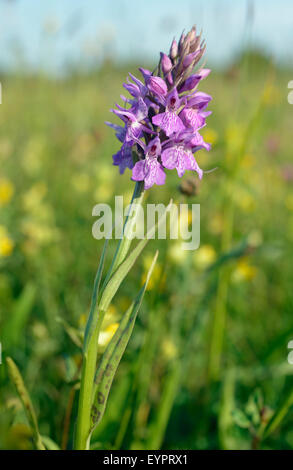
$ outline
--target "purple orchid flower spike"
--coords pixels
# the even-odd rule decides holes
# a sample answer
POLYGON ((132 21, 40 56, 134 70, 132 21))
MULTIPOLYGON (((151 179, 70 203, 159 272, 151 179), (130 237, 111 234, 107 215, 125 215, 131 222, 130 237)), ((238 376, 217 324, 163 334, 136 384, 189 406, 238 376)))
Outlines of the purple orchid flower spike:
POLYGON ((113 163, 118 166, 122 174, 127 167, 132 170, 132 180, 137 181, 144 181, 146 190, 155 184, 164 184, 166 176, 165 169, 176 169, 180 178, 188 170, 195 171, 201 179, 203 172, 195 159, 193 154, 201 149, 210 150, 210 144, 206 143, 199 132, 206 124, 206 118, 212 113, 206 109, 211 99, 210 95, 198 91, 198 87, 201 81, 209 75, 210 70, 200 67, 194 70, 204 54, 205 44, 196 33, 195 26, 190 32, 182 34, 178 43, 174 39, 168 54, 161 52, 159 64, 154 72, 143 68, 139 69, 143 77, 143 82, 130 73, 123 86, 130 93, 130 98, 121 95, 124 107, 116 105, 116 109, 112 111, 123 121, 123 125, 105 123, 115 130, 115 135, 122 145, 120 149, 113 157, 113 163), (138 155, 139 160, 134 166, 133 159, 134 152, 138 155))
POLYGON ((178 95, 177 89, 175 87, 168 95, 166 101, 166 111, 155 116, 152 119, 153 124, 160 127, 164 131, 168 137, 177 132, 185 129, 184 125, 177 113, 178 110, 181 104, 181 101, 178 95))
POLYGON ((132 179, 135 181, 144 181, 144 185, 145 189, 149 189, 151 187, 155 184, 160 185, 164 185, 166 176, 162 164, 157 160, 161 153, 161 145, 159 137, 155 137, 155 138, 151 140, 145 149, 145 159, 137 162, 134 167, 132 171, 132 179))

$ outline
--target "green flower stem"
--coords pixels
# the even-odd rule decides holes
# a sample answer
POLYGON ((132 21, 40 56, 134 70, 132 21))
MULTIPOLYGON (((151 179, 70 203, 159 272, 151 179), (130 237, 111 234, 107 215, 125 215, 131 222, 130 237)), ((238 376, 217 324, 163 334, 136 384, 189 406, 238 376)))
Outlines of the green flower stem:
POLYGON ((93 399, 94 379, 97 365, 98 345, 99 334, 103 319, 106 311, 100 308, 96 309, 96 303, 101 295, 106 293, 108 282, 115 270, 119 267, 126 257, 132 241, 131 235, 139 213, 139 206, 141 206, 144 195, 143 187, 143 183, 136 183, 131 203, 130 210, 125 222, 123 232, 123 238, 120 240, 111 265, 100 293, 97 292, 99 282, 95 282, 91 311, 89 316, 86 330, 88 333, 85 338, 84 345, 80 390, 79 397, 78 414, 75 433, 75 449, 82 450, 86 450, 90 448, 91 410, 93 399))
POLYGON ((144 188, 144 182, 137 182, 135 186, 134 192, 132 198, 129 212, 126 218, 123 230, 123 238, 121 238, 119 242, 112 262, 109 270, 106 277, 103 287, 104 288, 112 274, 123 261, 128 253, 132 240, 131 235, 139 213, 139 209, 142 204, 145 192, 143 188, 144 188))

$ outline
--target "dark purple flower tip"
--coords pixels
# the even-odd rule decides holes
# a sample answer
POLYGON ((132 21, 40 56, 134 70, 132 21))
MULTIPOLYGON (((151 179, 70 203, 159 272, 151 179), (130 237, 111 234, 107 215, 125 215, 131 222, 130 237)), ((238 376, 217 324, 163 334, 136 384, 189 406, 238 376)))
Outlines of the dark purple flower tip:
POLYGON ((152 119, 153 124, 160 127, 165 133, 168 137, 175 133, 185 129, 184 125, 181 120, 179 116, 177 115, 177 111, 181 104, 181 101, 178 95, 177 89, 175 87, 168 95, 166 99, 166 112, 155 115, 152 119))
POLYGON ((180 99, 176 88, 174 88, 168 95, 166 101, 166 106, 169 111, 175 111, 179 108, 181 104, 181 100, 180 99))

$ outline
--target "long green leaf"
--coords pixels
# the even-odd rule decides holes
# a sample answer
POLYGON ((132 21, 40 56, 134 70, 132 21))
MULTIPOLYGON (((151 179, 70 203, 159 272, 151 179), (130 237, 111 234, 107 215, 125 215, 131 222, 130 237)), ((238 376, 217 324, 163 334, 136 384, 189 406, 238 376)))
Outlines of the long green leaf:
POLYGON ((11 380, 14 384, 21 400, 29 422, 31 427, 33 431, 35 444, 38 450, 45 450, 39 431, 38 426, 36 415, 30 398, 19 370, 13 360, 7 356, 6 361, 8 368, 9 375, 11 380))
POLYGON ((164 220, 173 203, 172 199, 164 212, 155 225, 147 232, 146 236, 142 239, 131 253, 121 265, 119 266, 110 279, 102 295, 99 305, 99 309, 106 312, 110 304, 120 285, 134 264, 136 260, 148 242, 152 237, 156 230, 161 224, 164 220))
POLYGON ((45 446, 47 450, 61 450, 57 443, 54 441, 48 436, 44 436, 42 435, 41 437, 42 441, 45 446))
POLYGON ((103 248, 98 268, 95 279, 90 311, 87 322, 85 330, 84 341, 84 349, 87 349, 89 339, 95 329, 95 322, 94 317, 97 300, 99 293, 99 289, 103 272, 104 265, 106 253, 108 245, 109 240, 106 238, 103 248))
POLYGON ((148 272, 146 280, 136 299, 131 305, 123 317, 119 326, 115 334, 109 344, 101 360, 96 373, 95 380, 94 398, 91 414, 92 431, 96 427, 102 418, 104 413, 111 385, 119 364, 127 345, 134 327, 137 315, 147 286, 158 256, 158 251, 157 251, 148 272))

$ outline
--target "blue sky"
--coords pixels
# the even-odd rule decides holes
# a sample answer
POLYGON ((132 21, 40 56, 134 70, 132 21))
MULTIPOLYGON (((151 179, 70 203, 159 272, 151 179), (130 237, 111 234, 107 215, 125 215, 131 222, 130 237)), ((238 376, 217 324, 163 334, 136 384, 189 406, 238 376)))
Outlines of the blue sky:
POLYGON ((241 47, 249 42, 264 48, 279 60, 293 61, 293 0, 110 0, 0 0, 0 66, 11 67, 20 62, 36 69, 46 69, 58 74, 70 63, 80 64, 99 63, 106 54, 117 61, 136 59, 144 62, 155 61, 160 50, 167 50, 173 36, 179 36, 183 28, 188 29, 195 23, 203 32, 207 42, 207 57, 210 65, 220 65, 226 63, 241 47))

